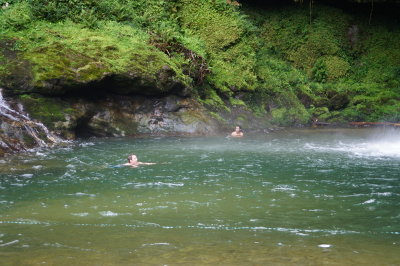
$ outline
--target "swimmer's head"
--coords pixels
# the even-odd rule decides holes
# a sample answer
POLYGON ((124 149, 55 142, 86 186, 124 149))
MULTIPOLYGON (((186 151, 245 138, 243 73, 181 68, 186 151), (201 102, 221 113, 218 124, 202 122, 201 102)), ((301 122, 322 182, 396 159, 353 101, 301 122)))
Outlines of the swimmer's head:
POLYGON ((238 125, 236 125, 235 130, 237 132, 241 132, 242 131, 240 126, 238 125))
POLYGON ((137 156, 133 154, 129 156, 128 155, 128 160, 129 164, 131 161, 136 162, 137 162, 137 156))

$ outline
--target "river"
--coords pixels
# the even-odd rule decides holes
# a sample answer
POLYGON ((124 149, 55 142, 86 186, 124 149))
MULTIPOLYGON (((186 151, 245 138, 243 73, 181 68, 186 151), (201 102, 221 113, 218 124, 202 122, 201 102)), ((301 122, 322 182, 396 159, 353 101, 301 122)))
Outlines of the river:
POLYGON ((223 137, 161 137, 87 140, 52 149, 43 148, 0 160, 0 256, 2 265, 274 265, 400 265, 400 131, 392 129, 293 129, 236 139, 223 137), (157 163, 136 168, 120 167, 131 153, 137 154, 140 161, 157 163))

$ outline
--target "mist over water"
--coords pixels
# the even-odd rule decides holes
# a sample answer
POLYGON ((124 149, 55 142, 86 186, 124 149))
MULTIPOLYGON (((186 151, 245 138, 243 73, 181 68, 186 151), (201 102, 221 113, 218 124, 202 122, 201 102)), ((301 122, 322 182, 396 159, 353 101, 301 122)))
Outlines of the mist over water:
POLYGON ((316 151, 337 152, 349 153, 347 154, 364 157, 386 158, 384 157, 400 158, 400 130, 396 129, 384 129, 379 129, 367 130, 368 134, 363 138, 358 139, 338 140, 338 139, 334 142, 324 146, 323 144, 319 143, 311 143, 306 147, 316 151))
POLYGON ((42 150, 0 161, 0 252, 6 264, 56 264, 62 263, 126 265, 131 264, 210 264, 249 265, 255 264, 294 265, 319 265, 323 262, 329 265, 394 265, 400 263, 398 254, 400 242, 400 178, 398 172, 400 161, 400 131, 383 129, 375 130, 335 129, 331 130, 290 130, 238 139, 221 137, 185 138, 104 139, 77 143, 73 146, 50 150, 42 150), (140 161, 158 163, 154 165, 134 168, 120 166, 132 152, 138 156, 140 161))

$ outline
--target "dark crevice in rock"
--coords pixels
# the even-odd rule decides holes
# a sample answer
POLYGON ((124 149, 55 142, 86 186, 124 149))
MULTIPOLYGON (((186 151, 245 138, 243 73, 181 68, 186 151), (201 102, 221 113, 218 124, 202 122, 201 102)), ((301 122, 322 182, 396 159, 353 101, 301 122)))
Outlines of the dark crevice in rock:
POLYGON ((76 138, 85 139, 95 136, 96 136, 96 132, 92 131, 94 130, 89 126, 89 123, 92 117, 92 115, 86 115, 82 117, 77 119, 76 124, 76 128, 75 126, 74 131, 76 138))

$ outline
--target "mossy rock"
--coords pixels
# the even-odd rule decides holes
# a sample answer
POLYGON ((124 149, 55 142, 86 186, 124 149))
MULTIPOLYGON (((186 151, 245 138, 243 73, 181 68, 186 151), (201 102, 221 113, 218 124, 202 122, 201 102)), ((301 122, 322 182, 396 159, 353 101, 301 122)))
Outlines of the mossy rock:
POLYGON ((223 110, 229 112, 230 112, 230 109, 229 108, 217 93, 214 89, 210 88, 205 88, 204 92, 204 99, 199 99, 201 103, 205 105, 209 108, 215 111, 219 111, 223 110))
POLYGON ((227 125, 228 123, 226 119, 225 119, 219 114, 215 112, 209 112, 209 115, 213 118, 219 122, 225 124, 223 125, 227 125))
MULTIPOLYGON (((167 55, 148 44, 143 32, 131 27, 119 25, 111 22, 105 22, 97 29, 88 29, 79 24, 69 22, 57 23, 50 26, 48 24, 36 22, 36 28, 19 32, 18 42, 21 58, 12 64, 19 66, 22 58, 29 63, 30 69, 21 69, 20 72, 32 76, 32 80, 26 88, 19 89, 17 93, 34 92, 50 95, 62 95, 72 92, 84 93, 88 90, 106 90, 124 94, 137 93, 152 95, 164 94, 172 91, 178 93, 187 92, 192 79, 184 75, 179 65, 167 55), (120 87, 107 83, 115 78, 120 87)), ((15 90, 21 87, 10 84, 9 88, 15 90)))
POLYGON ((11 39, 0 39, 0 86, 4 88, 8 93, 12 94, 19 93, 31 90, 33 86, 32 66, 29 61, 24 59, 21 54, 17 51, 16 46, 16 41, 11 39))
POLYGON ((207 124, 209 120, 209 118, 200 110, 193 110, 189 109, 182 112, 178 112, 177 114, 178 114, 182 121, 185 125, 189 125, 199 123, 203 123, 207 124))
POLYGON ((60 44, 58 44, 48 47, 41 47, 25 55, 33 64, 33 86, 35 91, 42 94, 55 95, 60 95, 64 94, 69 90, 91 82, 98 81, 105 77, 110 71, 107 67, 100 62, 96 62, 96 60, 72 49, 64 47, 60 44))
POLYGON ((58 98, 50 97, 44 97, 37 94, 33 94, 29 95, 25 94, 18 97, 22 103, 25 109, 29 114, 33 118, 42 122, 51 129, 57 129, 56 123, 66 121, 66 116, 73 114, 77 111, 70 106, 67 102, 62 100, 58 98))

